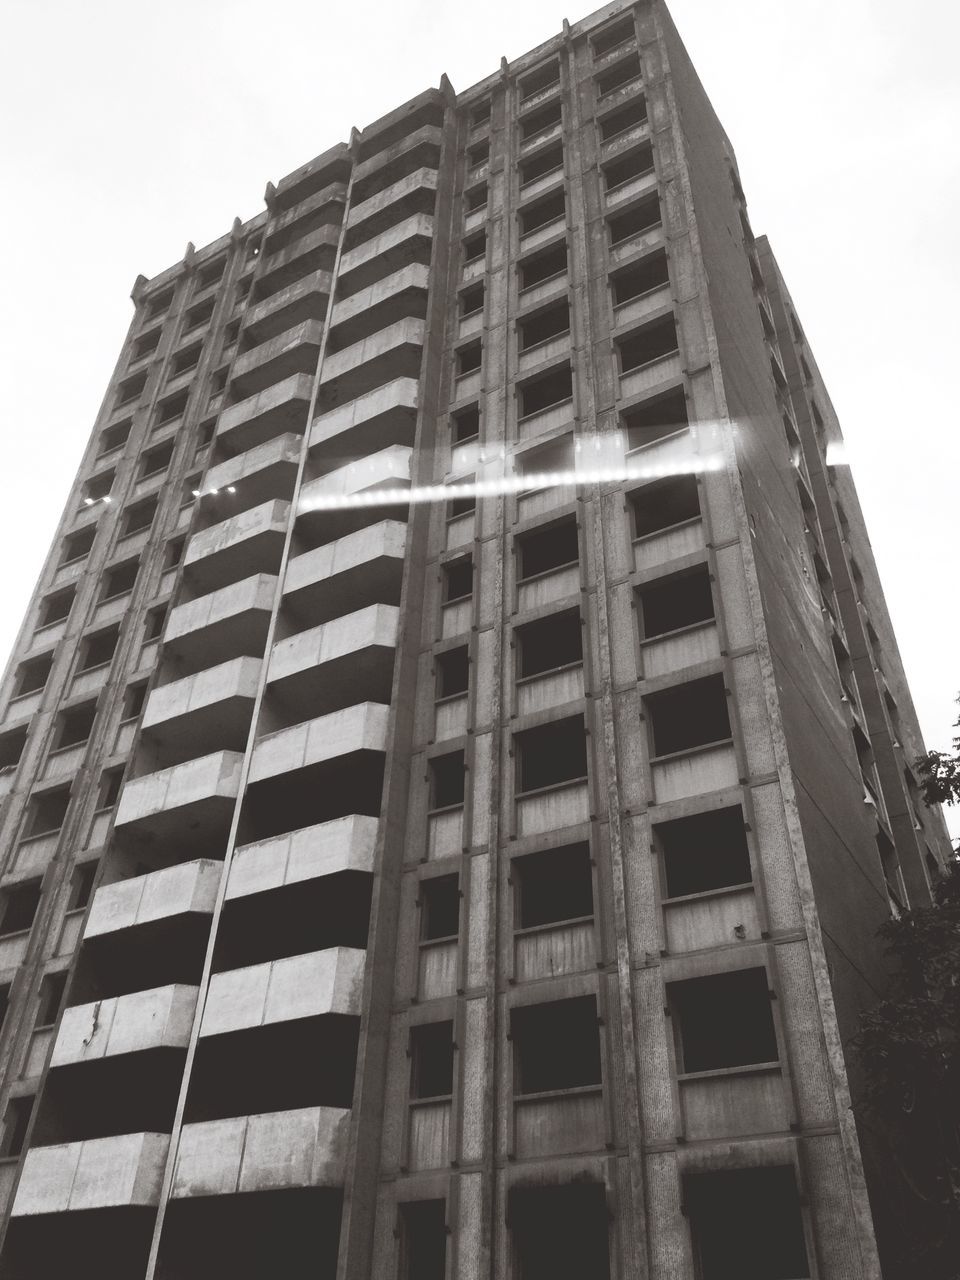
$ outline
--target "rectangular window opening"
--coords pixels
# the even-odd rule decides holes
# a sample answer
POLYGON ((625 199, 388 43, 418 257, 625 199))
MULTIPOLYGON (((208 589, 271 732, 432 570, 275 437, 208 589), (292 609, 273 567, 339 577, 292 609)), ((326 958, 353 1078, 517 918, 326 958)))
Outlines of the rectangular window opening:
POLYGON ((461 377, 480 369, 482 360, 482 345, 480 340, 476 340, 456 350, 457 376, 461 377))
POLYGON ((615 23, 594 36, 591 41, 595 57, 600 57, 628 40, 634 38, 635 32, 633 16, 629 16, 621 21, 615 23))
POLYGON ((476 234, 464 240, 464 259, 465 263, 470 263, 478 260, 484 257, 486 252, 486 231, 481 231, 476 234))
POLYGON ((663 861, 665 897, 676 898, 752 883, 750 858, 742 808, 738 805, 691 815, 656 825, 654 831, 663 861))
POLYGON ((455 412, 452 416, 452 441, 455 446, 475 439, 479 436, 480 424, 480 417, 479 404, 475 403, 455 412))
POLYGON ((655 194, 641 201, 623 213, 608 219, 611 246, 616 246, 645 233, 660 225, 661 221, 661 213, 659 197, 655 194))
POLYGON ((28 726, 24 725, 0 734, 0 771, 15 768, 19 763, 26 744, 28 726))
POLYGON ((33 1108, 34 1095, 10 1098, 4 1116, 2 1138, 0 1138, 0 1158, 16 1158, 22 1153, 25 1143, 33 1108))
POLYGON ((133 590, 138 574, 141 561, 137 558, 123 562, 108 569, 103 576, 100 600, 108 600, 128 593, 133 590))
POLYGON ((582 716, 574 716, 515 733, 514 743, 518 758, 517 762, 518 794, 524 794, 585 779, 588 771, 586 734, 582 716))
POLYGON ((89 740, 96 714, 97 704, 96 699, 60 713, 55 740, 55 750, 79 745, 89 740))
POLYGON ((570 331, 570 311, 568 299, 564 298, 531 316, 521 319, 518 323, 521 351, 526 351, 570 331))
POLYGON ((670 392, 642 402, 624 411, 622 415, 622 423, 627 435, 627 449, 631 450, 648 446, 662 439, 670 437, 689 427, 686 398, 682 387, 678 387, 670 392))
POLYGON ((463 290, 459 296, 459 314, 462 319, 482 311, 484 303, 484 285, 482 281, 463 290))
POLYGON ((64 539, 60 564, 65 565, 78 561, 87 557, 92 548, 97 530, 94 524, 71 535, 64 539))
POLYGON ((32 927, 39 906, 41 894, 41 879, 34 879, 6 889, 0 895, 0 936, 6 936, 26 931, 32 927))
POLYGON ((454 1056, 453 1025, 452 1021, 419 1024, 410 1029, 411 1079, 410 1099, 417 1100, 450 1096, 453 1092, 454 1056))
POLYGON ((581 843, 529 854, 512 860, 512 874, 517 898, 517 925, 521 930, 592 917, 594 912, 592 868, 588 843, 581 843))
POLYGON ((526 75, 520 80, 521 100, 522 102, 551 86, 560 82, 560 71, 559 60, 554 59, 526 75))
POLYGON ((128 439, 132 426, 132 420, 128 419, 108 428, 102 432, 97 456, 100 457, 122 447, 128 439))
POLYGON ((520 417, 525 418, 572 399, 573 391, 573 376, 570 364, 566 363, 522 384, 519 389, 520 401, 520 417))
POLYGON ((468 213, 472 213, 486 207, 488 200, 488 187, 486 183, 481 183, 468 190, 465 194, 465 204, 468 213))
POLYGON ((776 1062, 779 1057, 766 969, 757 967, 710 975, 668 984, 667 993, 677 1040, 678 1070, 684 1074, 776 1062))
POLYGON ((521 141, 525 142, 547 131, 561 123, 562 117, 562 103, 557 100, 535 110, 521 119, 520 126, 521 141))
POLYGON ((38 622, 38 628, 43 628, 63 621, 69 616, 76 593, 76 587, 71 587, 47 596, 42 600, 38 622))
POLYGON ((651 726, 654 756, 661 756, 729 740, 731 732, 727 698, 722 675, 718 674, 687 682, 651 695, 644 701, 651 726))
POLYGON ((510 1023, 515 1065, 515 1091, 517 1095, 552 1092, 600 1085, 602 1081, 599 1026, 595 996, 589 995, 518 1007, 511 1009, 510 1023))
POLYGON ((436 941, 454 938, 459 935, 460 900, 459 875, 452 875, 425 878, 420 885, 421 917, 421 937, 423 941, 436 941))
POLYGON ((436 655, 437 682, 437 698, 441 699, 466 694, 469 687, 469 646, 463 645, 442 652, 436 655))
POLYGON ((654 170, 653 152, 651 146, 647 144, 605 165, 602 170, 607 192, 612 191, 630 181, 649 174, 654 170))
POLYGON ((447 1241, 446 1208, 444 1199, 403 1203, 400 1212, 401 1220, 402 1280, 445 1280, 446 1272, 447 1241))
POLYGON ((601 141, 606 142, 632 128, 645 124, 647 119, 646 103, 643 97, 639 97, 598 119, 601 141))
POLYGON ((550 615, 516 628, 519 679, 526 679, 566 667, 582 663, 583 656, 581 619, 579 608, 550 615))
POLYGON ((86 907, 90 901, 99 863, 95 860, 79 863, 73 868, 66 908, 68 912, 82 909, 86 907))
POLYGON ((18 666, 14 696, 17 697, 42 690, 45 686, 51 670, 53 661, 53 653, 48 653, 27 661, 18 666))
POLYGON ((526 236, 552 223, 565 218, 565 194, 562 188, 519 210, 520 232, 521 236, 526 236))
POLYGON ((575 1277, 580 1280, 610 1280, 609 1243, 609 1213, 604 1186, 600 1183, 578 1182, 570 1185, 535 1187, 517 1187, 511 1190, 509 1201, 509 1223, 516 1261, 515 1280, 556 1280, 560 1277, 575 1277))
POLYGON ((641 62, 638 54, 634 53, 616 62, 611 68, 596 77, 597 93, 599 97, 603 97, 631 81, 638 79, 641 75, 641 62))
POLYGON ((569 518, 536 529, 517 537, 518 558, 518 579, 522 581, 575 564, 579 561, 579 535, 575 519, 569 518))
POLYGON ((125 537, 150 528, 157 510, 158 500, 155 495, 125 509, 121 525, 120 536, 125 537))
POLYGON ((450 603, 470 597, 473 593, 473 562, 471 556, 465 556, 445 563, 442 570, 443 584, 443 603, 450 603))
POLYGON ((567 269, 568 252, 567 243, 563 241, 542 252, 521 260, 519 264, 520 282, 520 290, 526 290, 565 273, 567 269))
POLYGON ((638 590, 643 639, 650 639, 713 619, 715 615, 710 576, 707 567, 703 565, 691 571, 667 576, 648 583, 638 590))
POLYGON ((67 970, 54 973, 46 974, 42 979, 40 984, 38 1005, 35 1023, 35 1029, 44 1028, 54 1025, 58 1016, 66 987, 67 977, 67 970))
POLYGON ((86 671, 102 665, 106 665, 113 657, 119 637, 119 626, 115 625, 87 637, 84 641, 82 647, 79 671, 86 671))
POLYGON ((800 1204, 792 1167, 765 1167, 687 1175, 684 1179, 684 1193, 699 1276, 704 1280, 727 1280, 731 1275, 743 1280, 789 1280, 810 1275, 800 1204))
POLYGON ((459 806, 464 803, 465 789, 465 755, 462 750, 434 757, 429 762, 431 808, 437 810, 459 806))
POLYGON ((562 170, 563 166, 564 155, 562 141, 545 147, 520 162, 519 168, 520 182, 521 187, 547 175, 562 170))
POLYGON ((647 536, 699 517, 701 513, 697 478, 693 475, 680 475, 653 482, 629 494, 628 498, 633 512, 634 536, 638 538, 647 536))

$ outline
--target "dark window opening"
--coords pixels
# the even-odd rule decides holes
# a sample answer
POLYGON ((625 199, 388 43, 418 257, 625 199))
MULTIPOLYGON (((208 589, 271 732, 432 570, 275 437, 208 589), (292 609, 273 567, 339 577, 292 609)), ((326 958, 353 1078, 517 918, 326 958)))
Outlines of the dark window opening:
POLYGON ((151 609, 147 612, 144 631, 144 640, 149 642, 160 638, 166 620, 168 605, 162 605, 151 609))
POLYGON ((709 571, 705 565, 693 571, 672 575, 649 583, 639 590, 643 637, 649 639, 709 620, 715 616, 709 571))
POLYGON ((632 15, 604 29, 593 37, 591 41, 595 57, 600 57, 633 37, 635 33, 634 22, 632 15))
POLYGON ((96 715, 97 705, 95 700, 62 712, 58 719, 58 728, 55 740, 56 749, 71 747, 88 741, 96 715))
POLYGON ((111 469, 90 478, 84 485, 82 491, 82 497, 85 505, 91 505, 95 502, 105 499, 111 493, 116 475, 115 470, 111 469))
POLYGON ((135 585, 141 561, 137 558, 122 563, 107 570, 104 576, 100 599, 107 600, 129 593, 135 585))
POLYGON ((678 349, 678 341, 675 321, 673 315, 668 315, 615 341, 619 355, 621 372, 625 373, 644 366, 667 355, 675 353, 678 349))
POLYGON ((400 1212, 401 1221, 402 1275, 403 1280, 444 1280, 446 1273, 447 1233, 445 1201, 440 1200, 403 1203, 400 1212))
POLYGON ((740 1280, 792 1280, 810 1275, 801 1214, 794 1173, 790 1167, 766 1167, 689 1175, 684 1180, 684 1192, 699 1276, 704 1280, 725 1280, 734 1275, 740 1280))
POLYGON ((486 231, 481 231, 464 241, 464 259, 467 264, 477 260, 483 258, 486 252, 486 231))
POLYGON ((16 1158, 22 1153, 24 1146, 33 1108, 34 1095, 10 1098, 4 1115, 2 1139, 0 1139, 0 1158, 16 1158))
POLYGON ((5 889, 0 896, 0 936, 6 936, 26 931, 32 927, 39 906, 41 894, 41 881, 36 879, 5 889))
POLYGON ((221 279, 225 270, 226 260, 227 259, 223 258, 204 267, 199 273, 196 287, 198 291, 207 288, 221 279))
POLYGON ((622 214, 608 219, 611 245, 615 246, 644 233, 659 225, 661 221, 661 212, 659 198, 654 194, 633 206, 622 214))
POLYGON ((669 283, 669 278, 666 254, 662 252, 656 252, 610 276, 612 284, 615 304, 619 306, 633 299, 644 295, 669 283))
POLYGON ((187 405, 188 393, 187 389, 183 389, 178 393, 163 400, 159 404, 156 425, 161 425, 174 420, 182 415, 187 405))
POLYGON ((147 689, 146 681, 129 685, 125 693, 122 711, 122 718, 124 722, 137 718, 142 710, 145 701, 147 689))
POLYGON ((26 834, 30 836, 53 833, 62 827, 70 800, 70 786, 63 786, 34 796, 31 802, 27 823, 26 834))
POLYGON ((668 984, 667 992, 677 1037, 678 1069, 682 1074, 775 1062, 779 1057, 765 968, 750 968, 668 984))
POLYGON ((171 288, 157 295, 146 303, 146 319, 152 319, 166 312, 169 308, 174 296, 174 290, 171 288))
POLYGON ((552 246, 548 249, 524 259, 519 264, 521 290, 526 290, 566 272, 568 252, 566 241, 552 246))
POLYGON ((480 369, 482 360, 482 345, 479 339, 458 349, 456 353, 457 376, 463 376, 480 369))
POLYGON ((489 99, 476 105, 472 110, 470 119, 471 121, 471 127, 476 127, 490 119, 491 111, 491 103, 489 99))
POLYGON ((444 564, 442 569, 443 579, 443 603, 449 603, 469 597, 473 594, 473 564, 472 557, 465 556, 444 564))
MULTIPOLYGON (((472 513, 476 510, 476 494, 471 492, 459 494, 448 501, 446 507, 446 519, 451 520, 472 513)), ((471 476, 462 479, 459 483, 466 485, 472 484, 475 478, 471 476)))
POLYGON ((522 794, 586 778, 588 772, 586 735, 582 716, 574 716, 518 732, 513 737, 518 756, 518 791, 522 794))
POLYGON ((480 418, 479 404, 473 404, 452 414, 452 439, 455 446, 475 439, 479 436, 480 418))
POLYGON ((516 636, 518 651, 518 674, 521 679, 532 677, 556 669, 581 663, 583 657, 581 620, 579 610, 575 609, 550 615, 516 628, 516 636))
POLYGON ((26 743, 28 726, 24 725, 0 735, 0 771, 16 767, 19 763, 26 743))
POLYGON ((436 658, 437 670, 437 698, 444 698, 461 695, 467 692, 469 687, 469 647, 465 645, 439 653, 436 658))
POLYGON ((150 528, 152 524, 158 505, 157 497, 153 496, 131 506, 125 510, 120 532, 121 538, 150 528))
POLYGON ((200 496, 199 488, 200 482, 200 474, 193 474, 185 479, 181 491, 181 506, 186 506, 191 504, 194 500, 200 496))
POLYGON ((199 362, 201 350, 201 344, 194 345, 176 354, 172 361, 170 377, 175 377, 196 367, 199 362))
POLYGON ((83 643, 79 671, 86 671, 108 663, 113 657, 119 638, 119 626, 115 625, 87 637, 83 643))
POLYGON ((617 63, 607 71, 598 76, 596 80, 598 97, 602 97, 624 84, 639 77, 641 73, 641 65, 639 55, 635 53, 617 62, 617 63))
POLYGON ((117 406, 127 404, 138 399, 146 385, 147 375, 145 370, 126 378, 119 384, 116 402, 117 406))
POLYGON ((159 326, 152 331, 137 340, 134 345, 132 359, 134 363, 154 353, 158 346, 162 330, 159 326))
POLYGON ((484 302, 484 285, 482 281, 462 291, 459 296, 460 312, 461 319, 482 311, 484 302))
POLYGON ((520 416, 525 418, 571 399, 573 392, 573 380, 571 366, 567 363, 522 384, 520 388, 520 416))
POLYGON ((188 310, 185 317, 184 333, 189 332, 209 322, 212 317, 214 309, 214 299, 210 298, 188 310))
POLYGON ((607 191, 611 191, 633 179, 641 177, 652 172, 654 168, 652 147, 645 145, 607 164, 602 170, 607 191))
POLYGON ((627 447, 631 450, 652 444, 659 440, 676 434, 689 426, 685 396, 682 386, 674 390, 626 410, 622 416, 622 422, 627 434, 627 447))
POLYGON ((731 735, 727 696, 721 675, 715 675, 688 682, 649 696, 645 701, 651 725, 655 756, 661 756, 729 739, 731 735))
POLYGON ((520 126, 521 141, 526 141, 560 124, 562 117, 562 106, 560 101, 555 101, 530 113, 521 119, 520 126))
POLYGON ((547 147, 524 160, 519 164, 520 182, 522 187, 548 174, 562 170, 564 156, 562 143, 558 142, 547 147))
POLYGON ((71 610, 76 591, 75 586, 55 593, 44 598, 42 602, 37 627, 42 628, 63 621, 68 617, 71 610))
POLYGON ((565 299, 548 307, 527 318, 522 319, 518 324, 520 339, 520 350, 524 351, 548 341, 553 338, 569 332, 570 326, 569 301, 565 299))
POLYGON ((519 1095, 548 1092, 600 1085, 602 1081, 599 1026, 595 996, 590 995, 554 1001, 544 1004, 517 1007, 511 1010, 510 1024, 515 1066, 515 1092, 519 1095))
POLYGON ((123 767, 104 771, 101 775, 100 785, 97 800, 97 811, 113 808, 118 800, 123 777, 123 767))
POLYGON ((167 542, 165 547, 162 568, 164 573, 179 566, 182 560, 186 542, 186 536, 182 535, 167 542))
POLYGON ((516 887, 518 928, 525 929, 593 916, 593 884, 589 845, 582 843, 529 854, 514 860, 512 864, 512 877, 516 887))
POLYGON ((655 832, 663 857, 666 897, 673 898, 749 883, 753 880, 742 809, 736 806, 692 815, 656 825, 655 832))
POLYGON ((567 519, 538 528, 517 538, 518 556, 518 576, 521 581, 577 563, 579 559, 579 535, 575 519, 567 519))
POLYGON ((568 1277, 578 1280, 609 1280, 609 1213, 603 1184, 578 1183, 573 1185, 512 1189, 509 1201, 509 1221, 517 1263, 516 1280, 558 1280, 568 1277))
POLYGON ((410 1029, 411 1082, 410 1095, 413 1100, 443 1097, 448 1097, 453 1093, 454 1057, 453 1022, 447 1021, 421 1024, 410 1029))
POLYGON ((140 472, 140 480, 167 470, 173 457, 174 443, 172 439, 146 452, 143 457, 140 472))
POLYGON ((432 809, 441 809, 458 806, 464 804, 465 788, 465 756, 462 750, 431 758, 429 762, 430 782, 430 801, 432 809))
POLYGON ((120 448, 127 442, 132 426, 132 420, 128 419, 108 428, 102 432, 100 439, 100 446, 98 452, 98 457, 120 448))
POLYGON ((452 875, 425 878, 420 885, 421 923, 421 937, 423 941, 435 941, 453 938, 459 935, 460 905, 459 875, 452 875))
POLYGON ((0 984, 0 1030, 2 1030, 9 1006, 12 983, 0 984))
POLYGON ((696 477, 692 475, 682 475, 653 482, 630 494, 629 499, 633 512, 635 538, 644 537, 700 516, 699 492, 696 477))
POLYGON ((644 98, 640 97, 631 101, 622 107, 605 115, 599 119, 599 124, 601 141, 605 142, 632 128, 646 123, 647 117, 646 104, 644 98))
POLYGON ((565 217, 565 192, 561 189, 544 198, 520 209, 519 214, 521 236, 525 236, 547 225, 565 217))
POLYGON ((63 543, 63 549, 60 564, 64 565, 72 563, 86 557, 92 548, 96 533, 96 525, 92 525, 66 537, 63 543))
POLYGON ((53 654, 49 653, 27 661, 21 664, 18 669, 14 696, 18 697, 30 693, 36 692, 44 688, 51 670, 53 661, 53 654))
POLYGON ((564 474, 567 478, 563 483, 571 483, 570 475, 575 469, 576 462, 574 441, 572 435, 566 434, 534 449, 527 449, 516 455, 514 462, 515 471, 518 475, 530 477, 530 485, 526 492, 533 492, 551 484, 560 483, 559 476, 564 474))
POLYGON ((52 1026, 56 1021, 64 995, 68 975, 66 971, 46 974, 42 979, 40 984, 38 1005, 35 1023, 35 1029, 52 1026))
POLYGON ((98 867, 98 861, 94 860, 77 864, 72 871, 66 907, 67 911, 73 911, 85 908, 88 904, 91 898, 98 867))
POLYGON ((558 59, 545 64, 523 77, 520 81, 521 101, 524 101, 554 84, 558 84, 560 79, 560 68, 558 59))
POLYGON ((473 168, 482 164, 489 159, 490 146, 489 139, 484 139, 468 148, 467 155, 468 167, 473 168))

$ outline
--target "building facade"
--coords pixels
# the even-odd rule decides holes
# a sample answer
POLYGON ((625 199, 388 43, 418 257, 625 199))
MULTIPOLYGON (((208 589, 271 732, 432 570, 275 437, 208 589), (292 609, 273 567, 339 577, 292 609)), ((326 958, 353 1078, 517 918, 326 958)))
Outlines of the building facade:
POLYGON ((874 931, 893 911, 924 903, 950 849, 939 813, 921 807, 911 765, 922 743, 833 410, 769 245, 752 234, 732 152, 661 3, 610 4, 459 96, 445 80, 267 189, 265 211, 134 290, 135 316, 0 692, 0 981, 3 985, 0 1276, 454 1280, 877 1278, 883 1223, 897 1220, 879 1139, 860 1110, 849 1039, 886 980, 874 931))

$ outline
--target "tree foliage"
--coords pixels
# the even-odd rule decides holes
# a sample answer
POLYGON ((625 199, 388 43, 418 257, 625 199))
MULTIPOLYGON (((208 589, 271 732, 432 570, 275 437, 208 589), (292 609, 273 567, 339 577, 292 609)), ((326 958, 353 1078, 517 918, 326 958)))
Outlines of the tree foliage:
MULTIPOLYGON (((952 752, 931 751, 916 761, 926 803, 931 805, 939 803, 956 804, 960 803, 960 732, 953 739, 952 752)), ((956 729, 960 731, 960 718, 953 724, 956 729)))

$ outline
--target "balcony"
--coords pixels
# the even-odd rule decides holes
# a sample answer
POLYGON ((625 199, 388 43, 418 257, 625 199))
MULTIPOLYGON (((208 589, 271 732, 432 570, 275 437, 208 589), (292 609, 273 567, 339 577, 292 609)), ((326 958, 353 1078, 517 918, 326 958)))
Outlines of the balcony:
POLYGON ((352 205, 346 222, 345 246, 348 251, 367 240, 381 234, 395 224, 419 213, 432 215, 435 207, 438 176, 435 169, 420 168, 365 200, 352 205))
POLYGON ((179 763, 218 748, 244 749, 260 675, 261 659, 243 655, 154 689, 147 702, 142 728, 158 758, 154 761, 165 766, 179 763))
POLYGON ((212 974, 200 1028, 200 1037, 216 1036, 278 1023, 333 1014, 360 1017, 365 951, 346 947, 333 947, 325 950, 212 974))
POLYGON ((293 492, 303 439, 298 435, 287 433, 267 441, 210 468, 204 478, 204 492, 217 491, 217 496, 228 498, 231 504, 230 514, 258 505, 272 498, 289 498, 293 492), (229 495, 223 492, 232 486, 238 492, 229 495))
POLYGON ((30 1148, 24 1160, 23 1170, 12 1212, 14 1216, 61 1213, 124 1206, 157 1204, 169 1140, 168 1134, 135 1133, 60 1145, 30 1148))
POLYGON ((336 303, 331 316, 331 330, 328 356, 399 320, 410 317, 421 318, 425 315, 427 294, 429 283, 429 266, 422 263, 413 263, 398 271, 363 288, 336 303))
POLYGON ((139 837, 152 837, 156 842, 169 842, 172 861, 185 854, 216 846, 228 823, 238 794, 243 757, 239 752, 222 750, 209 755, 134 779, 125 785, 122 792, 115 823, 117 830, 139 837))
POLYGON ((338 226, 342 218, 342 209, 346 199, 347 185, 345 181, 333 181, 295 206, 277 214, 271 219, 264 251, 268 260, 276 252, 285 248, 308 233, 324 225, 338 226))
POLYGON ((180 669, 201 669, 212 653, 227 659, 244 654, 263 653, 278 579, 270 574, 258 574, 177 606, 169 614, 164 635, 165 653, 176 658, 180 669))
POLYGON ((379 823, 375 817, 352 815, 325 823, 294 831, 277 838, 238 847, 231 862, 226 897, 227 901, 347 871, 372 872, 379 823))
POLYGON ((234 394, 247 398, 298 374, 313 374, 316 369, 323 332, 323 323, 316 320, 307 320, 239 356, 234 363, 231 375, 231 389, 234 394))
POLYGON ((286 248, 271 255, 264 263, 254 286, 256 302, 276 293, 309 274, 320 272, 329 272, 333 265, 339 234, 339 227, 327 225, 301 237, 286 248))
POLYGON ((360 752, 382 752, 386 750, 387 728, 389 708, 378 703, 362 703, 278 731, 260 739, 255 746, 251 763, 250 782, 254 783, 360 752))
POLYGON ((288 431, 300 433, 304 430, 313 386, 313 376, 301 373, 285 379, 262 392, 229 407, 222 412, 217 423, 216 439, 219 448, 230 455, 245 451, 263 442, 288 431))
POLYGON ((383 521, 290 559, 284 582, 284 608, 308 625, 321 623, 340 616, 356 607, 378 602, 393 605, 399 605, 407 525, 397 521, 383 521))
POLYGON ((144 925, 154 924, 187 914, 208 916, 213 912, 222 869, 222 863, 209 859, 201 859, 99 887, 96 892, 84 932, 84 941, 144 925))
POLYGON ((298 515, 298 528, 312 545, 335 540, 375 522, 387 519, 406 518, 408 504, 399 497, 409 488, 412 448, 395 445, 348 464, 304 485, 301 491, 298 515), (387 491, 393 500, 381 497, 379 491, 387 491))
POLYGON ((291 504, 276 498, 195 534, 190 540, 184 560, 185 571, 192 589, 198 594, 212 591, 243 579, 252 573, 273 573, 279 568, 291 504))
POLYGON ((419 379, 425 328, 425 321, 409 317, 396 322, 350 346, 326 356, 320 375, 321 403, 324 408, 331 408, 397 378, 419 379))
POLYGON ((245 316, 243 332, 244 340, 252 339, 256 344, 262 344, 281 335, 295 326, 310 322, 322 323, 328 303, 331 279, 327 272, 299 280, 251 307, 245 316))
POLYGON ((280 641, 273 647, 268 672, 268 689, 272 700, 283 708, 288 722, 302 720, 305 714, 322 715, 365 700, 386 704, 390 702, 395 650, 399 632, 399 610, 394 606, 378 603, 331 620, 280 641))
POLYGON ((344 1174, 350 1112, 340 1108, 314 1107, 184 1125, 172 1189, 173 1198, 223 1195, 297 1187, 342 1186, 344 1174))
POLYGON ((412 263, 430 263, 434 231, 434 217, 425 213, 417 213, 392 226, 342 255, 338 275, 338 296, 347 296, 364 288, 412 263))
POLYGON ((176 984, 68 1008, 62 1017, 51 1061, 52 1068, 93 1061, 101 1058, 168 1048, 186 1049, 190 1036, 198 992, 198 987, 176 984))
POLYGON ((318 416, 312 424, 309 443, 312 462, 324 472, 329 472, 352 458, 362 458, 391 444, 414 445, 420 385, 415 377, 405 377, 390 381, 336 409, 318 416))
POLYGON ((436 125, 428 124, 399 138, 387 148, 379 151, 354 167, 354 190, 358 199, 365 199, 425 165, 435 169, 439 167, 442 130, 436 125))

